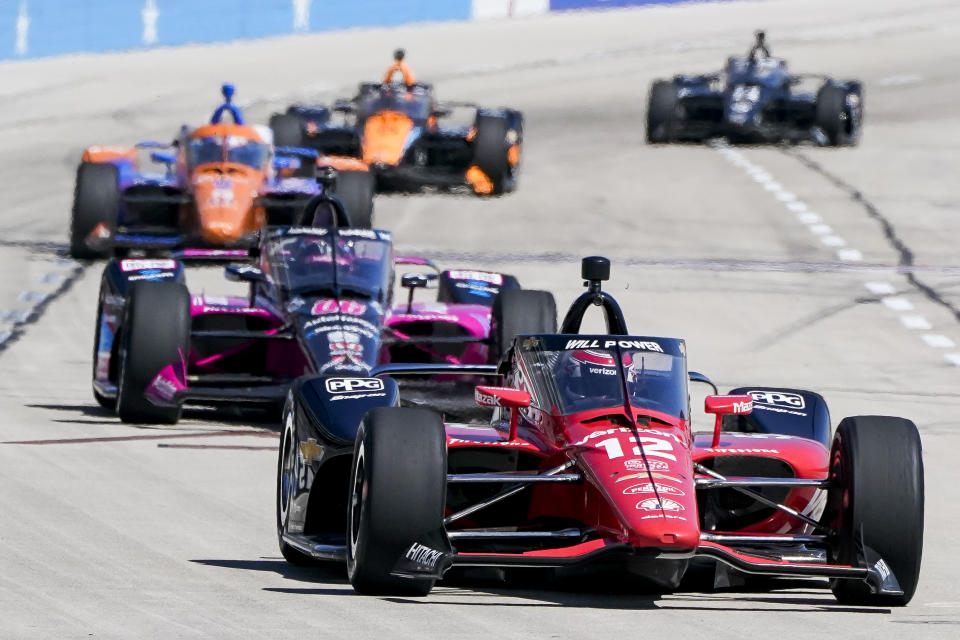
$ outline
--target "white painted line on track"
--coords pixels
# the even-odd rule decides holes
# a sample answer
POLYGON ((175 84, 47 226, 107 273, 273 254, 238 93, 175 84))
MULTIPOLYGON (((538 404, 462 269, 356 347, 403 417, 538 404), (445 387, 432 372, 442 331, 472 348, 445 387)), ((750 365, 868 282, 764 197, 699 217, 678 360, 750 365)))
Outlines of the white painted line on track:
POLYGON ((895 287, 890 282, 881 282, 874 281, 865 283, 865 287, 872 293, 876 295, 890 295, 895 293, 896 291, 895 287))
POLYGON ((932 325, 926 318, 921 315, 913 314, 909 314, 907 315, 901 315, 900 320, 905 328, 915 330, 928 330, 932 329, 932 325))
POLYGON ((925 334, 920 337, 931 347, 936 348, 952 348, 956 346, 955 342, 947 336, 940 334, 925 334))
MULTIPOLYGON (((795 213, 798 221, 806 225, 811 233, 820 238, 822 244, 836 249, 835 254, 840 262, 860 262, 865 258, 860 250, 847 246, 846 240, 834 233, 832 227, 824 222, 821 216, 808 210, 808 205, 787 189, 760 166, 753 163, 741 153, 722 141, 711 142, 712 147, 733 165, 744 170, 755 182, 769 192, 791 212, 795 213)), ((873 294, 879 296, 884 305, 894 311, 911 311, 915 307, 906 297, 894 295, 896 290, 892 283, 872 281, 863 285, 873 294)), ((934 327, 924 316, 917 314, 901 314, 898 319, 906 330, 930 331, 934 327)), ((928 333, 921 336, 928 346, 938 349, 948 349, 957 346, 950 337, 940 334, 928 333)), ((915 78, 893 76, 886 79, 888 86, 903 83, 908 84, 913 82, 915 78)), ((944 354, 945 359, 956 366, 960 366, 960 351, 944 354)))
POLYGON ((854 248, 844 248, 836 251, 837 258, 842 261, 849 262, 858 262, 863 260, 863 256, 862 252, 854 248))
POLYGON ((882 298, 882 303, 889 308, 896 311, 909 311, 914 309, 913 305, 907 298, 900 296, 890 296, 882 298))
POLYGON ((11 323, 20 323, 24 322, 28 319, 31 312, 30 310, 10 310, 0 313, 0 321, 11 323))
POLYGON ((956 366, 960 366, 960 353, 956 352, 952 352, 944 354, 945 359, 946 359, 950 362, 956 366))

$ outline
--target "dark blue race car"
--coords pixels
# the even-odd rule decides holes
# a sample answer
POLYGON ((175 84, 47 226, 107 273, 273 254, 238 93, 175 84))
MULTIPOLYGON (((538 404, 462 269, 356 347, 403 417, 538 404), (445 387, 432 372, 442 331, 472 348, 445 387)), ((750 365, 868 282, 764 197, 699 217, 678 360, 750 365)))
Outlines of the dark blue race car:
POLYGON ((671 80, 657 80, 652 84, 649 97, 646 134, 648 143, 699 142, 715 137, 725 137, 732 142, 790 142, 811 141, 824 146, 855 145, 859 138, 863 112, 862 85, 857 81, 840 81, 827 76, 811 74, 796 75, 789 73, 785 59, 771 57, 763 32, 757 32, 755 44, 747 56, 729 58, 723 72, 704 75, 677 75, 671 80))

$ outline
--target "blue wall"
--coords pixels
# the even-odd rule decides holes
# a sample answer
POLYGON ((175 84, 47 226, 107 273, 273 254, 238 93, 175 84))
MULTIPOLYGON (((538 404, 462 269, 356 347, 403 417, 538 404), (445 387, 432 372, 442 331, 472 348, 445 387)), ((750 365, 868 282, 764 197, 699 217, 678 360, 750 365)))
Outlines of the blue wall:
POLYGON ((0 59, 32 58, 84 51, 97 52, 190 43, 205 43, 366 26, 389 26, 410 22, 470 19, 471 0, 0 0, 0 59))

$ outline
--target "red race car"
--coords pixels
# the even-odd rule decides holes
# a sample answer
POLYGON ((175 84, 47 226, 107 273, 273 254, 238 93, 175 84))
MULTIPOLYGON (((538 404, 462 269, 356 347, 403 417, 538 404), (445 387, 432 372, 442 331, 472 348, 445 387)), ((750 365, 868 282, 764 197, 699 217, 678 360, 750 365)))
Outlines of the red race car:
POLYGON ((588 257, 582 268, 589 290, 573 303, 558 334, 517 336, 498 367, 445 367, 444 372, 472 376, 485 373, 501 379, 475 387, 475 403, 493 410, 492 419, 482 425, 447 407, 442 414, 427 408, 429 394, 406 390, 409 378, 439 372, 435 365, 383 365, 374 377, 301 378, 287 399, 278 473, 277 521, 281 550, 291 563, 345 559, 351 583, 359 593, 426 594, 451 566, 602 568, 637 575, 659 589, 675 589, 691 563, 711 563, 722 579, 743 574, 826 578, 839 601, 890 606, 908 604, 917 586, 922 551, 924 478, 919 434, 913 422, 897 417, 861 416, 842 419, 832 438, 826 403, 816 392, 755 386, 705 398, 705 411, 717 415, 713 433, 692 433, 688 382, 710 380, 687 370, 685 342, 681 339, 630 335, 617 302, 600 288, 609 275, 609 261, 588 257), (590 305, 602 306, 607 320, 607 334, 579 335, 582 316, 590 305))

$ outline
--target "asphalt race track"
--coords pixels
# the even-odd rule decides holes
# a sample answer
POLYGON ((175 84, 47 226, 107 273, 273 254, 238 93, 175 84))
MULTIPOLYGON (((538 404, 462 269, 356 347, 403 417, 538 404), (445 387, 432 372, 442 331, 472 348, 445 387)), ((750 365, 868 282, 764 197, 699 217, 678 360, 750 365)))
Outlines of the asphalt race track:
MULTIPOLYGON (((0 416, 0 638, 173 637, 501 638, 666 637, 958 637, 960 622, 956 451, 960 450, 960 116, 960 7, 955 0, 772 0, 680 6, 468 24, 434 25, 295 37, 249 43, 3 64, 0 88, 0 265, 0 416), (708 374, 726 388, 757 383, 810 388, 826 395, 834 415, 881 414, 912 417, 922 432, 926 469, 926 546, 919 590, 909 607, 894 610, 838 606, 822 581, 779 583, 779 588, 645 595, 612 583, 560 589, 514 588, 476 579, 445 584, 423 599, 355 597, 341 567, 307 571, 288 566, 279 555, 274 527, 275 431, 248 416, 224 421, 196 411, 174 428, 125 426, 95 405, 90 390, 90 358, 99 267, 63 258, 75 167, 84 146, 170 138, 182 122, 201 123, 217 104, 219 83, 235 82, 249 120, 263 120, 292 100, 328 100, 381 73, 395 46, 406 46, 410 65, 445 98, 517 106, 527 118, 523 177, 517 194, 492 201, 450 196, 380 197, 377 224, 393 230, 403 252, 422 252, 445 265, 475 265, 512 271, 529 287, 552 289, 563 309, 580 289, 578 258, 598 252, 615 260, 609 290, 619 298, 635 333, 686 337, 691 368, 708 374), (648 85, 655 77, 717 69, 730 53, 747 51, 754 28, 766 28, 774 53, 788 58, 794 70, 863 79, 866 89, 865 137, 856 149, 646 146, 642 126, 648 85)), ((189 274, 192 289, 228 291, 217 269, 189 274)))

